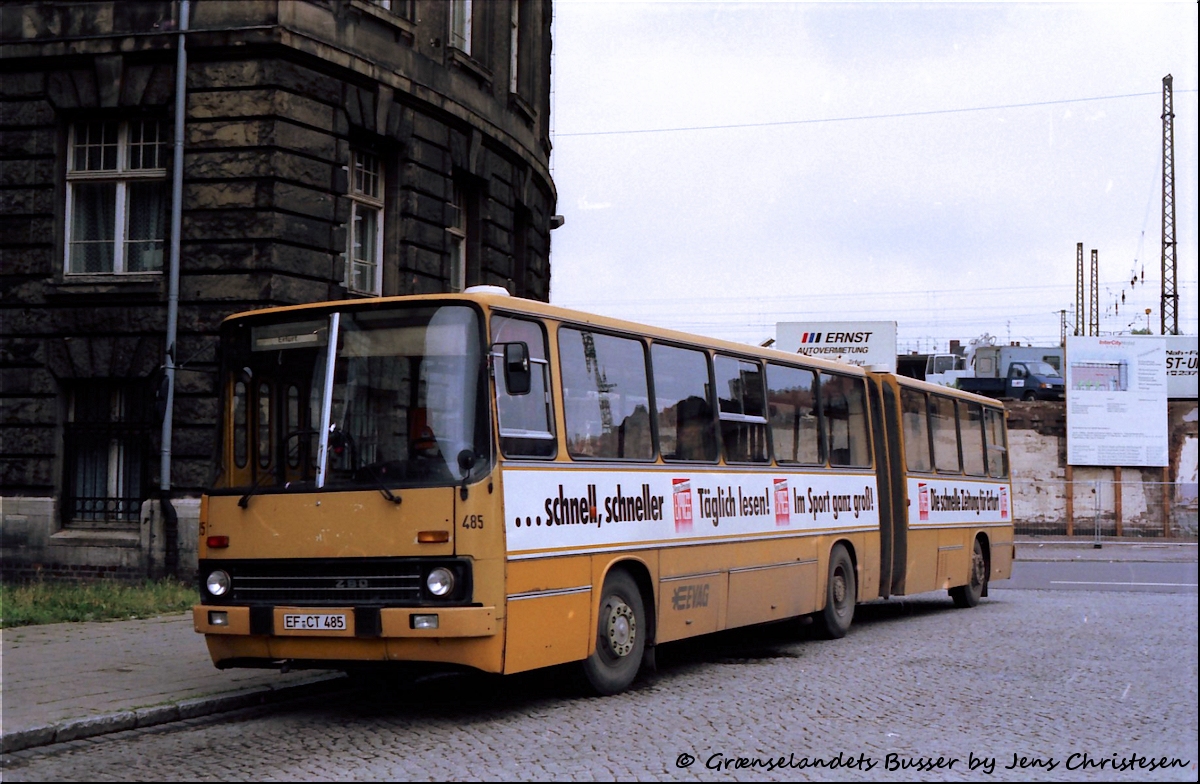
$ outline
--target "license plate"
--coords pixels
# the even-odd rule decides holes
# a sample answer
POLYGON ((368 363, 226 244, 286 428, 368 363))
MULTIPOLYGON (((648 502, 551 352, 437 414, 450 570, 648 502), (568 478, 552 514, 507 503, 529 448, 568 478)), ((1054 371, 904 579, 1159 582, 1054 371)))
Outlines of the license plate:
POLYGON ((283 630, 296 631, 343 631, 347 629, 346 614, 283 614, 283 630))

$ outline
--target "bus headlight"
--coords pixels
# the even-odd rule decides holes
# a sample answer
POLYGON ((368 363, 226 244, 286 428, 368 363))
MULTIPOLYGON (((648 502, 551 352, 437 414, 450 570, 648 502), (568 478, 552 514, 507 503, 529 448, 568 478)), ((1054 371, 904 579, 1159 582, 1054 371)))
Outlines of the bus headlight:
POLYGON ((454 575, 451 570, 439 566, 431 570, 427 576, 426 583, 427 588, 431 594, 438 597, 442 597, 447 595, 453 590, 455 583, 454 575))
POLYGON ((229 589, 231 585, 231 578, 224 570, 216 570, 209 574, 206 580, 206 589, 212 596, 217 597, 224 595, 229 589))

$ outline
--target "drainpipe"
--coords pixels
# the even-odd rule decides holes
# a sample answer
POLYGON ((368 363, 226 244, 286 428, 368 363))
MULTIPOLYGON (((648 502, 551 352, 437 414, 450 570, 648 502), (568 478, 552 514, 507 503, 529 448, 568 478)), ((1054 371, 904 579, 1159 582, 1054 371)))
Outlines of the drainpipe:
POLYGON ((167 331, 164 369, 167 381, 166 406, 162 426, 160 472, 160 492, 164 529, 165 570, 169 573, 177 572, 178 565, 177 538, 178 534, 177 515, 170 500, 173 419, 176 367, 175 363, 178 317, 183 169, 183 153, 186 95, 186 63, 185 34, 188 28, 190 0, 181 0, 176 70, 172 191, 170 226, 171 238, 169 257, 169 287, 167 307, 167 331))

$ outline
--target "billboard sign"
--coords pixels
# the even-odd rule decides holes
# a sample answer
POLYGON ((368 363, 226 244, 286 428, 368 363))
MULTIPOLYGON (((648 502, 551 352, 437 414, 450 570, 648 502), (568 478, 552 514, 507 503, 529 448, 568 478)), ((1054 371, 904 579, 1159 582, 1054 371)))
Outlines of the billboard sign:
POLYGON ((1167 374, 1165 341, 1161 338, 1125 336, 1097 337, 1071 336, 1067 338, 1066 368, 1068 464, 1094 466, 1159 467, 1168 465, 1167 374))
POLYGON ((1169 399, 1187 399, 1196 400, 1198 396, 1198 339, 1196 335, 1189 336, 1163 335, 1166 347, 1167 393, 1169 399))
POLYGON ((804 354, 824 359, 839 361, 858 366, 878 366, 888 372, 895 372, 897 360, 896 351, 897 323, 892 321, 838 321, 834 322, 777 322, 775 349, 804 354))

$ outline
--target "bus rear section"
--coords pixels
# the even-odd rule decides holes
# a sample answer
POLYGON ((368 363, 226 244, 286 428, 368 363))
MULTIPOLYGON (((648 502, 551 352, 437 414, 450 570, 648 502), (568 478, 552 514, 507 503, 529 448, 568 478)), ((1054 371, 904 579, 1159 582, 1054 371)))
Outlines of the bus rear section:
POLYGON ((504 558, 497 489, 490 478, 494 461, 489 422, 483 311, 468 301, 417 301, 400 305, 345 304, 278 310, 229 319, 222 327, 221 432, 217 480, 202 501, 200 527, 201 604, 194 608, 194 621, 218 667, 346 667, 397 660, 457 664, 497 673, 503 668, 502 625, 504 558))
POLYGON ((1001 402, 898 376, 872 374, 873 395, 879 405, 877 447, 889 453, 879 477, 891 495, 882 530, 881 595, 907 595, 946 589, 958 607, 972 607, 986 594, 989 581, 1010 578, 1015 549, 1006 413, 1001 402))

